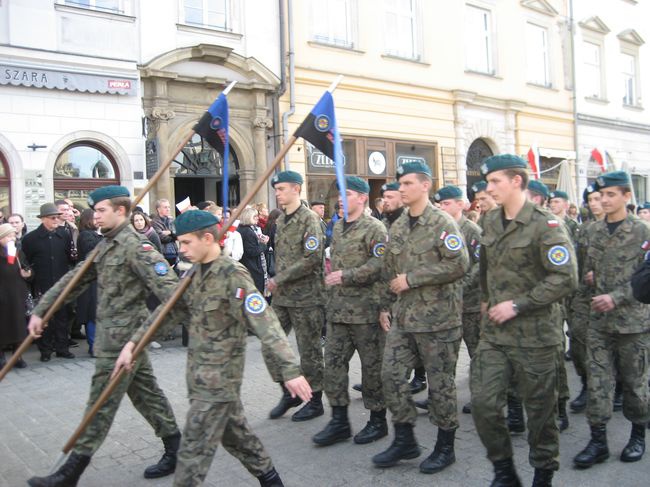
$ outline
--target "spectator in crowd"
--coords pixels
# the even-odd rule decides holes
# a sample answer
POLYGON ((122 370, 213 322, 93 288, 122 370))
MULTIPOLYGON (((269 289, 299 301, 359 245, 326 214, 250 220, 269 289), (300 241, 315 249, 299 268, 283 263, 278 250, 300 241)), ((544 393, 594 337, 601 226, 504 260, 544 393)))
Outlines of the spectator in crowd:
POLYGON ((75 215, 73 211, 73 207, 64 200, 58 200, 54 202, 59 212, 61 213, 61 217, 62 223, 59 227, 68 232, 69 232, 75 245, 76 245, 79 233, 76 223, 75 215))
POLYGON ((266 227, 264 230, 264 234, 268 236, 269 238, 267 245, 268 248, 273 248, 275 244, 275 236, 277 225, 277 220, 283 211, 277 208, 270 212, 266 227))
MULTIPOLYGON (((16 232, 13 226, 8 223, 0 224, 0 308, 2 312, 2 320, 0 320, 0 368, 6 364, 5 353, 5 348, 14 352, 26 336, 26 301, 28 293, 28 287, 25 280, 31 277, 31 271, 25 268, 27 262, 21 252, 10 252, 9 248, 15 244, 16 232)), ((26 364, 21 356, 14 366, 18 368, 25 368, 26 364)))
MULTIPOLYGON (((77 298, 77 312, 76 317, 79 327, 84 326, 86 333, 86 337, 89 348, 88 352, 91 357, 94 357, 94 348, 93 348, 95 336, 97 299, 97 283, 95 280, 82 295, 77 298)), ((78 240, 79 260, 85 260, 88 255, 96 246, 101 241, 102 237, 95 222, 94 213, 93 209, 84 209, 80 216, 79 229, 80 231, 78 240)))
POLYGON ((146 237, 154 246, 158 252, 162 253, 162 245, 159 236, 152 226, 151 221, 147 215, 142 212, 136 212, 131 215, 131 222, 136 231, 146 237))
POLYGON ((27 232, 26 225, 23 216, 19 214, 13 212, 8 219, 8 223, 12 225, 16 232, 16 246, 20 249, 20 241, 24 236, 27 232))
MULTIPOLYGON (((22 249, 28 261, 32 266, 34 275, 33 284, 33 295, 37 298, 51 288, 71 267, 72 263, 69 253, 72 243, 69 233, 60 229, 61 222, 60 218, 61 214, 56 205, 49 202, 40 207, 39 219, 42 223, 35 230, 27 234, 22 240, 22 249)), ((50 360, 52 353, 56 352, 56 357, 69 358, 74 358, 73 354, 69 352, 68 327, 68 319, 66 307, 62 307, 53 316, 37 343, 41 354, 41 361, 46 362, 50 360)))
POLYGON ((156 210, 157 214, 152 218, 152 225, 159 237, 162 247, 162 254, 172 267, 176 264, 178 257, 178 248, 176 242, 175 226, 171 216, 171 206, 169 200, 165 199, 161 199, 156 202, 156 210))
POLYGON ((257 203, 254 207, 258 212, 258 223, 257 225, 263 232, 266 227, 269 215, 269 209, 265 203, 261 202, 262 203, 257 203))
POLYGON ((380 220, 382 219, 383 211, 383 199, 381 198, 376 198, 374 201, 374 208, 371 213, 371 216, 375 218, 380 220))
POLYGON ((337 202, 335 205, 335 213, 330 221, 327 225, 325 235, 327 243, 331 242, 332 234, 334 225, 338 219, 344 218, 343 217, 344 208, 337 202))
POLYGON ((69 198, 64 198, 64 200, 69 206, 73 214, 75 219, 75 223, 78 225, 80 221, 80 217, 84 207, 83 207, 77 203, 76 204, 69 198))
POLYGON ((247 269, 250 273, 256 286, 260 293, 264 294, 266 282, 268 278, 265 254, 269 237, 263 234, 257 225, 259 217, 258 210, 254 208, 250 207, 244 209, 241 214, 240 223, 237 230, 241 235, 243 247, 243 254, 240 261, 247 269))
MULTIPOLYGON (((70 260, 74 265, 78 260, 78 253, 77 242, 79 231, 76 222, 75 215, 70 204, 65 199, 55 201, 58 210, 61 214, 61 223, 59 230, 68 233, 71 239, 71 244, 68 250, 70 260)), ((67 313, 69 335, 71 339, 86 339, 86 336, 81 332, 81 328, 76 318, 76 308, 74 303, 64 305, 67 313)), ((69 346, 77 346, 77 342, 71 342, 69 346)))
POLYGON ((8 209, 4 208, 0 208, 0 224, 2 224, 6 223, 6 214, 8 214, 8 209))
POLYGON ((570 203, 569 208, 567 213, 569 217, 570 218, 575 221, 579 221, 579 214, 577 206, 573 203, 570 203))

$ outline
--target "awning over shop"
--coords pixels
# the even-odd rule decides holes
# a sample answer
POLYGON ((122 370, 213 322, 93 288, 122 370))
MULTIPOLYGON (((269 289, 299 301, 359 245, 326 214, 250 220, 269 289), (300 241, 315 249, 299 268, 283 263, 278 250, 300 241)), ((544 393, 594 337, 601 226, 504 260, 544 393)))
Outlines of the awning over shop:
POLYGON ((35 67, 14 65, 0 62, 0 85, 7 85, 54 89, 95 93, 101 93, 137 96, 138 79, 119 75, 101 75, 86 73, 60 71, 35 67))

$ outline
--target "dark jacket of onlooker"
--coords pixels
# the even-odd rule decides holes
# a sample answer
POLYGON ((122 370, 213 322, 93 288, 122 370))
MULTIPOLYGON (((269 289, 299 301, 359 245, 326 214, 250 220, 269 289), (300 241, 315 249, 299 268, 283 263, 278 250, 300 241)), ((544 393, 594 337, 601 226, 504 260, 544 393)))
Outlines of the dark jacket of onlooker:
POLYGON ((251 225, 245 225, 239 224, 237 231, 241 234, 244 251, 240 261, 247 269, 250 273, 258 290, 263 293, 265 286, 265 272, 263 256, 266 250, 266 245, 260 241, 257 234, 251 225))
POLYGON ((0 350, 6 346, 14 345, 20 343, 26 336, 26 302, 28 291, 28 286, 25 280, 20 273, 21 264, 27 264, 24 256, 19 252, 18 257, 13 264, 9 264, 7 258, 4 246, 0 246, 0 310, 2 310, 2 318, 0 321, 0 350))
MULTIPOLYGON (((90 285, 86 291, 77 298, 77 311, 76 319, 79 324, 85 324, 96 321, 97 296, 97 283, 95 282, 90 285)), ((85 229, 80 232, 78 240, 79 261, 85 260, 87 256, 103 238, 96 230, 85 229)))
POLYGON ((32 265, 34 278, 32 284, 35 297, 44 293, 49 289, 70 269, 72 263, 69 254, 72 243, 69 233, 60 228, 50 232, 41 224, 37 229, 25 235, 20 243, 28 262, 32 265))
POLYGON ((176 233, 174 222, 171 217, 162 217, 156 214, 152 219, 152 226, 158 235, 162 248, 162 255, 169 261, 177 258, 178 254, 178 250, 176 242, 176 233), (168 235, 163 234, 164 230, 172 232, 168 235))

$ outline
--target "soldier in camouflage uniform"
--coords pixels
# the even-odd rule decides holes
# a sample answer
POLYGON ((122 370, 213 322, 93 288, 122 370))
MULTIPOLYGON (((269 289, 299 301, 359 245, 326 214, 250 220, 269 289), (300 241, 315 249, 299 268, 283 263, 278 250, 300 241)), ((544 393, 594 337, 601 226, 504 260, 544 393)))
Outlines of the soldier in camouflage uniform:
MULTIPOLYGON (((134 230, 129 221, 131 204, 128 189, 118 186, 107 186, 94 191, 89 195, 89 204, 95 211, 95 216, 105 238, 98 244, 99 252, 89 270, 84 274, 76 288, 68 296, 66 302, 72 302, 95 280, 98 284, 98 298, 95 345, 95 372, 92 378, 88 409, 93 405, 108 383, 116 359, 125 343, 148 315, 145 299, 152 292, 163 303, 172 293, 177 282, 176 276, 166 261, 146 238, 134 230)), ((107 435, 123 396, 128 395, 134 406, 144 417, 164 443, 165 453, 159 463, 145 469, 145 479, 165 476, 174 472, 180 435, 171 406, 156 381, 148 355, 144 351, 138 358, 132 371, 121 382, 77 441, 67 462, 55 473, 47 477, 34 477, 28 482, 32 487, 43 486, 51 487, 74 485, 107 435)), ((39 335, 42 329, 41 318, 84 263, 80 263, 44 295, 35 309, 29 324, 30 332, 33 336, 39 335)), ((172 323, 179 323, 178 316, 173 314, 169 318, 172 323)))
POLYGON ((313 442, 323 447, 351 437, 351 429, 347 412, 349 403, 348 386, 348 376, 349 362, 356 350, 360 356, 362 371, 362 390, 364 405, 370 412, 370 419, 367 424, 353 439, 356 444, 365 444, 377 440, 387 435, 386 413, 381 378, 381 365, 386 335, 379 325, 379 300, 377 294, 386 244, 387 230, 377 219, 364 214, 370 189, 367 182, 355 176, 348 176, 346 180, 348 217, 337 221, 334 227, 330 250, 331 256, 331 272, 325 276, 325 283, 329 289, 327 307, 328 332, 325 347, 325 390, 332 408, 332 418, 325 428, 313 437, 313 442))
POLYGON ((558 395, 558 371, 563 332, 557 325, 559 318, 559 301, 577 286, 577 271, 573 246, 562 226, 552 214, 527 201, 525 191, 528 180, 526 161, 517 156, 504 154, 487 158, 480 168, 488 184, 487 189, 501 206, 485 215, 480 256, 481 307, 484 312, 479 345, 471 364, 470 388, 472 395, 472 412, 477 430, 495 470, 493 485, 520 485, 512 459, 513 454, 510 436, 502 414, 508 389, 514 385, 528 412, 530 463, 535 469, 535 486, 550 486, 553 474, 559 467, 559 433, 555 418, 558 395))
POLYGON ((497 204, 490 194, 487 191, 487 183, 484 181, 479 181, 474 183, 471 188, 474 194, 475 201, 478 202, 478 206, 480 210, 480 215, 478 223, 479 227, 483 228, 483 224, 485 216, 489 211, 495 208, 497 204))
POLYGON ((401 165, 397 173, 403 201, 409 208, 391 227, 385 257, 384 276, 389 285, 383 298, 380 324, 388 333, 382 367, 382 376, 386 401, 391 411, 395 430, 395 439, 387 450, 373 457, 373 463, 379 467, 391 467, 401 459, 417 458, 421 452, 412 431, 417 415, 410 390, 407 375, 418 359, 424 364, 432 397, 430 405, 430 421, 438 427, 438 436, 433 452, 420 466, 421 473, 432 473, 442 470, 455 461, 454 445, 455 431, 458 427, 455 376, 456 364, 462 333, 461 313, 462 309, 461 280, 469 266, 469 259, 459 227, 448 214, 433 207, 428 198, 432 183, 429 166, 418 161, 401 165))
MULTIPOLYGON (((268 281, 268 289, 273 295, 272 305, 286 334, 294 327, 296 335, 301 364, 301 369, 314 391, 311 400, 292 416, 292 421, 306 421, 324 414, 322 402, 323 374, 323 356, 321 346, 321 333, 324 320, 323 267, 324 235, 317 215, 301 204, 300 191, 303 180, 299 173, 292 171, 283 171, 274 176, 272 180, 278 204, 284 208, 284 214, 278 218, 275 241, 276 275, 268 281)), ((283 394, 279 404, 270 411, 270 419, 280 418, 290 408, 301 404, 300 399, 291 397, 282 385, 283 394)), ((273 380, 282 384, 282 377, 272 372, 273 380)))
POLYGON ((587 403, 587 381, 588 371, 587 348, 587 332, 589 325, 590 310, 592 294, 592 288, 584 282, 587 253, 592 232, 595 227, 595 223, 604 217, 600 193, 595 185, 590 185, 584 190, 583 199, 588 206, 594 220, 585 221, 580 228, 576 245, 576 250, 578 262, 579 286, 571 303, 573 319, 573 327, 571 341, 571 355, 577 375, 581 378, 582 387, 580 393, 570 404, 571 410, 576 413, 585 411, 587 403))
POLYGON ((587 333, 587 348, 589 367, 587 417, 591 430, 591 439, 586 448, 573 459, 578 468, 588 468, 607 459, 609 455, 606 434, 606 425, 612 414, 613 382, 616 367, 623 386, 623 414, 632 424, 631 438, 619 457, 624 462, 634 462, 641 459, 645 450, 645 429, 650 417, 647 376, 648 372, 648 346, 650 342, 650 323, 648 319, 649 306, 634 300, 630 283, 632 276, 650 250, 650 226, 632 214, 627 213, 626 205, 631 195, 631 182, 628 174, 620 171, 603 174, 595 181, 600 192, 605 218, 595 224, 590 236, 585 269, 585 282, 593 288, 589 326, 587 333))
MULTIPOLYGON (((274 372, 280 375, 290 393, 308 400, 310 395, 309 385, 301 375, 290 345, 274 313, 257 289, 250 275, 243 265, 221 254, 217 238, 217 218, 208 212, 190 209, 177 218, 176 227, 181 254, 196 265, 196 272, 180 304, 184 321, 189 324, 189 344, 186 376, 190 403, 178 457, 178 464, 174 480, 175 487, 194 487, 202 484, 208 472, 219 443, 235 457, 259 480, 262 487, 279 487, 283 484, 261 442, 252 431, 245 417, 240 397, 240 390, 243 376, 247 331, 252 331, 260 340, 266 355, 274 358, 272 365, 279 368, 274 372)), ((133 349, 141 339, 151 319, 132 336, 116 363, 116 371, 122 366, 130 367, 133 349)), ((161 336, 165 335, 164 330, 158 330, 161 336)))

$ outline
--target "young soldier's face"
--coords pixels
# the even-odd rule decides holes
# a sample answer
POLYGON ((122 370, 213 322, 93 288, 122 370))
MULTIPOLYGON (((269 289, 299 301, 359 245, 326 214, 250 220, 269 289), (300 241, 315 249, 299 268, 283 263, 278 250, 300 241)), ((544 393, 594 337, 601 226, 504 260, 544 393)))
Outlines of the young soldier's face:
POLYGON ((601 193, 597 191, 588 195, 588 206, 591 212, 596 216, 603 214, 602 200, 601 193))
POLYGON ((117 207, 117 210, 114 210, 109 200, 104 200, 94 205, 94 216, 98 226, 103 232, 114 228, 121 222, 121 218, 124 214, 124 207, 117 207))
MULTIPOLYGON (((356 213, 359 208, 364 208, 365 206, 366 197, 364 194, 354 191, 350 190, 346 190, 346 197, 348 209, 349 213, 356 213)), ((340 204, 342 205, 342 201, 340 204)))
POLYGON ((630 192, 625 192, 619 187, 608 187, 600 190, 603 211, 607 214, 616 213, 625 207, 630 197, 630 192))
POLYGON ((505 171, 502 170, 489 173, 486 178, 487 183, 487 191, 496 203, 497 204, 503 204, 504 202, 509 201, 513 194, 515 194, 521 191, 521 178, 517 176, 510 178, 505 171))
POLYGON ((400 195, 399 191, 385 191, 383 197, 384 204, 383 208, 384 212, 390 213, 401 207, 402 205, 401 195, 400 195))
POLYGON ((180 245, 180 252, 189 260, 193 263, 203 263, 210 250, 216 244, 212 235, 205 233, 200 237, 193 233, 188 233, 178 237, 178 242, 180 245))
POLYGON ((428 195, 431 185, 430 181, 420 179, 417 174, 412 173, 403 176, 399 179, 400 187, 400 193, 403 204, 408 206, 420 200, 424 195, 428 195))
POLYGON ((486 191, 482 191, 475 194, 475 199, 478 203, 478 205, 482 213, 484 213, 490 210, 496 206, 496 203, 492 197, 486 191))
POLYGON ((461 200, 447 199, 449 200, 444 200, 440 202, 440 208, 451 216, 455 219, 458 219, 464 207, 464 202, 461 200))
POLYGON ((640 218, 646 221, 650 221, 650 209, 641 209, 640 211, 639 209, 638 215, 640 218))
POLYGON ((555 215, 560 215, 568 209, 568 202, 562 198, 553 198, 549 201, 549 205, 551 212, 555 215))
POLYGON ((277 183, 274 187, 276 197, 278 205, 285 206, 294 202, 299 197, 300 191, 300 186, 296 184, 290 183, 277 183))

